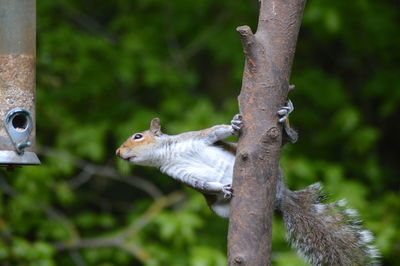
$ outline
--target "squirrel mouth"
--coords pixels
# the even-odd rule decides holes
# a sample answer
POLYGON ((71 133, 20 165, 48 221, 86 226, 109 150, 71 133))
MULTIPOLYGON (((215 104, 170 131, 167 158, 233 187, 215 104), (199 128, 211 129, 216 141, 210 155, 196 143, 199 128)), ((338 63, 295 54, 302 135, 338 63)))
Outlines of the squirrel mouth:
POLYGON ((126 159, 126 160, 130 162, 134 162, 134 161, 136 157, 137 156, 132 156, 126 159))

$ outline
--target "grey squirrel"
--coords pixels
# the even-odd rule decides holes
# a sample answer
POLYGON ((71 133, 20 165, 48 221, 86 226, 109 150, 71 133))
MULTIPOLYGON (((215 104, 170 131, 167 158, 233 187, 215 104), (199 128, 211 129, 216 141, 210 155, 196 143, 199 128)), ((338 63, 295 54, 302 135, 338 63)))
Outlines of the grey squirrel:
MULTIPOLYGON (((208 205, 216 214, 224 218, 229 218, 229 206, 233 191, 231 186, 236 149, 236 144, 221 141, 228 137, 239 133, 243 122, 240 115, 236 115, 229 125, 218 125, 202 130, 182 133, 177 135, 169 135, 162 133, 158 117, 152 120, 149 130, 134 134, 125 141, 116 151, 117 156, 134 164, 157 167, 164 173, 177 180, 201 192, 205 197, 208 205)), ((281 212, 287 231, 287 237, 290 242, 308 262, 314 265, 379 265, 377 259, 379 255, 372 243, 373 237, 369 231, 362 229, 355 210, 346 208, 344 200, 334 203, 326 204, 322 202, 324 197, 320 183, 316 183, 298 191, 291 191, 283 183, 282 171, 279 170, 275 205, 277 210, 281 212)), ((287 139, 292 142, 297 141, 297 133, 290 126, 288 122, 288 115, 294 109, 292 104, 290 101, 277 112, 279 116, 279 122, 283 124, 287 139)))

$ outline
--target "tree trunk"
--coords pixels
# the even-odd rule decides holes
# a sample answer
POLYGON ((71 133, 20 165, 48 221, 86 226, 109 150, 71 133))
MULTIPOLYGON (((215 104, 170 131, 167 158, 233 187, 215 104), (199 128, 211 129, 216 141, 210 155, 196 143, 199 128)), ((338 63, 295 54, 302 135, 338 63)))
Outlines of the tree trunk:
POLYGON ((282 139, 282 127, 278 121, 277 111, 284 105, 288 92, 290 75, 298 33, 306 0, 260 0, 260 11, 257 31, 254 35, 248 26, 242 26, 237 28, 242 41, 245 57, 245 64, 241 92, 239 96, 239 107, 244 123, 236 157, 233 182, 234 195, 231 205, 231 212, 228 237, 228 265, 270 265, 271 257, 271 247, 272 221, 279 161, 282 139))

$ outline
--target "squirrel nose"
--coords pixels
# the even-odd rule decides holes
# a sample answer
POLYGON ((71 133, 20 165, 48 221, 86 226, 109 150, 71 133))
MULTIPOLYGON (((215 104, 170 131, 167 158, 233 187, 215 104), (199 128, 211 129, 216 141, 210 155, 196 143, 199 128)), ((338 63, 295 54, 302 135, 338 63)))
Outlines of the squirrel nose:
POLYGON ((119 147, 116 151, 116 155, 120 157, 121 153, 121 149, 119 147))

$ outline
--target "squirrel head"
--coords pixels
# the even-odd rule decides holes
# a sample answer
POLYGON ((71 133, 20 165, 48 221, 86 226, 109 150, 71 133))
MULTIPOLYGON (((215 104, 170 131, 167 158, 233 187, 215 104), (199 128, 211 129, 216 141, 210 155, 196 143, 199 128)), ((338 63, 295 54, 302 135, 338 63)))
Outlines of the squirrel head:
POLYGON ((157 166, 156 154, 155 149, 159 146, 160 142, 159 139, 163 134, 161 131, 160 122, 159 118, 155 118, 151 120, 150 129, 145 131, 134 134, 125 141, 116 151, 116 155, 123 159, 136 164, 141 165, 153 166, 157 166))

